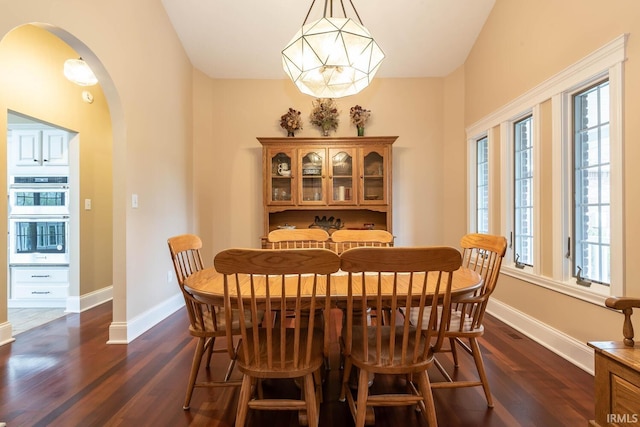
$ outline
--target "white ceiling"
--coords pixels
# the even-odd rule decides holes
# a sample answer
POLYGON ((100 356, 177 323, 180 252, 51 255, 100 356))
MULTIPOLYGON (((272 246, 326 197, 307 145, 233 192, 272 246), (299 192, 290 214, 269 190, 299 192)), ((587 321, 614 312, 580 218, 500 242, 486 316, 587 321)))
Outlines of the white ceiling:
MULTIPOLYGON (((270 79, 287 78, 281 66, 281 51, 302 24, 311 4, 311 0, 161 0, 193 66, 213 78, 270 79)), ((380 77, 432 77, 445 76, 463 64, 496 0, 352 0, 362 21, 385 53, 386 57, 376 75, 380 77)), ((322 17, 324 0, 317 0, 307 22, 311 22, 322 17)), ((347 16, 357 20, 348 0, 344 0, 347 16)), ((339 0, 334 0, 334 16, 343 16, 339 0)))

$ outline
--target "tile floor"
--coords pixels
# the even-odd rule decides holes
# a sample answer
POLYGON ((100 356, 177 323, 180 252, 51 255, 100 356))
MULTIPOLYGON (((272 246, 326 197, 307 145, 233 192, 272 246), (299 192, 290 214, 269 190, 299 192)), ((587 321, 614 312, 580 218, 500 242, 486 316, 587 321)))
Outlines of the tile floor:
POLYGON ((65 308, 8 308, 8 321, 12 324, 13 336, 25 331, 36 327, 65 315, 65 308))

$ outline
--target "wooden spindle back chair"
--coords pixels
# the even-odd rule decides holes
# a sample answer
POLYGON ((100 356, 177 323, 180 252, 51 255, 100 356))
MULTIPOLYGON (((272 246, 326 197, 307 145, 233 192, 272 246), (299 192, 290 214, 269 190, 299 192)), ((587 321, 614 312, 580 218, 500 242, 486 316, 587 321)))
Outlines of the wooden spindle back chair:
POLYGON ((452 275, 461 266, 461 255, 457 249, 446 247, 378 248, 360 247, 347 250, 341 254, 341 270, 348 272, 347 318, 346 327, 343 331, 345 364, 341 396, 341 400, 346 397, 357 427, 365 426, 367 407, 384 406, 418 405, 430 426, 437 426, 434 402, 426 369, 433 364, 434 352, 439 350, 442 344, 450 310, 452 275), (387 394, 370 395, 368 384, 370 373, 401 375, 407 379, 407 394, 399 394, 397 390, 387 394), (417 323, 412 324, 408 316, 395 315, 390 318, 388 323, 377 322, 369 327, 364 315, 356 325, 353 317, 370 306, 377 310, 389 307, 392 313, 398 313, 398 309, 415 310, 417 323), (351 367, 359 368, 357 399, 353 397, 348 385, 351 367), (399 283, 409 283, 408 290, 398 289, 399 283), (446 310, 438 310, 438 301, 446 310), (392 288, 383 291, 383 284, 392 288), (421 322, 428 317, 430 321, 421 322))
POLYGON ((268 248, 273 249, 313 248, 326 248, 328 244, 329 234, 325 230, 316 228, 314 229, 306 229, 281 229, 270 231, 267 237, 268 248))
POLYGON ((393 245, 394 236, 386 230, 346 230, 342 229, 334 231, 331 235, 331 241, 333 245, 333 249, 339 254, 350 248, 359 247, 389 247, 393 245))
POLYGON ((484 333, 483 321, 487 305, 490 297, 494 291, 499 277, 502 260, 506 252, 507 240, 502 236, 474 233, 462 237, 460 244, 463 251, 462 266, 475 271, 483 278, 483 285, 473 295, 455 300, 453 305, 449 325, 445 335, 449 338, 450 347, 442 351, 451 351, 455 368, 459 367, 459 359, 456 349, 458 345, 473 357, 478 375, 478 380, 454 380, 437 359, 435 365, 445 378, 445 382, 432 382, 432 388, 450 388, 482 386, 489 407, 493 407, 493 402, 481 352, 478 340, 484 333), (468 340, 468 346, 463 340, 468 340))
MULTIPOLYGON (((185 289, 184 284, 185 279, 198 271, 202 270, 204 266, 200 252, 202 245, 202 241, 198 236, 191 234, 184 234, 168 238, 168 245, 178 283, 183 295, 190 324, 189 333, 194 337, 198 339, 190 373, 183 409, 189 409, 194 387, 205 387, 236 386, 240 385, 240 381, 229 381, 234 365, 234 356, 230 359, 224 379, 220 381, 196 381, 202 361, 206 354, 206 369, 210 368, 212 353, 227 352, 226 348, 215 350, 214 346, 216 338, 226 336, 226 320, 222 308, 204 303, 198 300, 185 289)), ((236 329, 235 334, 240 333, 236 329)))
MULTIPOLYGON (((263 325, 259 328, 249 328, 241 317, 240 319, 241 341, 237 350, 239 370, 243 373, 243 377, 236 417, 236 425, 243 426, 249 409, 262 410, 285 409, 298 411, 311 427, 317 427, 321 390, 321 371, 328 339, 323 336, 323 329, 328 330, 329 315, 316 316, 322 309, 328 314, 331 306, 330 295, 330 274, 339 270, 340 262, 338 255, 327 249, 277 249, 273 250, 231 249, 220 252, 214 259, 215 270, 224 275, 225 307, 250 312, 254 325, 261 317, 263 325), (268 378, 303 378, 302 395, 301 399, 267 399, 259 392, 260 380, 268 378), (294 311, 293 322, 275 321, 278 317, 284 319, 287 311, 294 311), (319 328, 314 324, 317 319, 324 319, 325 328, 319 328), (308 313, 308 322, 299 322, 302 312, 308 313)), ((229 347, 230 354, 235 354, 234 349, 229 347)))

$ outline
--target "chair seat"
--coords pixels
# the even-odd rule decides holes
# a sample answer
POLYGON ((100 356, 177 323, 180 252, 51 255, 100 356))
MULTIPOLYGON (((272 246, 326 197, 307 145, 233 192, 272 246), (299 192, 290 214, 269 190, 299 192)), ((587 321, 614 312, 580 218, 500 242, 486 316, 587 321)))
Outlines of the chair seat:
MULTIPOLYGON (((354 365, 358 367, 367 366, 367 370, 376 373, 383 373, 392 368, 394 373, 410 373, 422 370, 431 363, 432 355, 419 362, 414 363, 410 362, 416 349, 415 328, 410 328, 409 337, 406 343, 405 356, 408 360, 402 361, 403 326, 396 326, 394 330, 389 326, 382 326, 381 333, 382 342, 389 342, 391 334, 395 333, 395 347, 392 352, 388 347, 383 348, 378 357, 378 350, 376 347, 376 327, 370 327, 366 328, 368 336, 367 341, 368 345, 366 359, 365 361, 365 350, 363 344, 363 327, 352 327, 353 345, 351 351, 352 360, 354 365)), ((422 339, 418 345, 418 354, 422 354, 425 351, 426 339, 422 339)))
MULTIPOLYGON (((189 332, 194 336, 225 336, 227 327, 225 320, 225 309, 222 307, 215 307, 217 321, 217 325, 214 327, 213 317, 211 312, 203 312, 202 319, 204 323, 204 328, 199 328, 200 325, 190 325, 189 332)), ((236 334, 239 334, 240 326, 240 314, 239 310, 233 309, 232 324, 231 330, 236 334)), ((249 313, 245 310, 245 317, 248 327, 252 327, 249 313)))
POLYGON ((452 335, 465 337, 472 336, 482 336, 484 332, 484 325, 479 325, 473 326, 473 318, 465 313, 464 317, 459 310, 451 310, 450 326, 445 335, 454 334, 452 335))
MULTIPOLYGON (((468 337, 475 337, 482 336, 484 332, 484 329, 483 325, 478 325, 474 326, 472 317, 466 314, 463 316, 462 312, 454 309, 455 310, 451 310, 449 326, 445 332, 445 336, 468 337)), ((417 309, 412 309, 410 315, 411 321, 414 326, 417 318, 417 309)), ((429 321, 430 314, 425 312, 423 323, 423 327, 426 327, 429 321)), ((440 318, 441 307, 438 307, 438 318, 440 318)))
MULTIPOLYGON (((248 331, 247 339, 241 341, 238 351, 238 369, 242 372, 261 378, 296 378, 317 371, 324 362, 324 355, 323 330, 314 329, 312 341, 310 361, 308 365, 298 362, 297 368, 293 358, 294 353, 293 348, 295 341, 293 328, 286 329, 285 350, 286 357, 283 364, 278 360, 281 353, 281 334, 279 330, 273 330, 273 336, 271 341, 273 345, 271 352, 273 359, 272 366, 267 369, 268 363, 268 348, 266 344, 266 329, 258 328, 248 331), (256 368, 256 362, 254 358, 254 334, 257 330, 258 334, 260 367, 256 368), (245 360, 245 345, 247 347, 249 360, 245 360)), ((307 355, 307 349, 303 347, 299 349, 298 358, 303 362, 307 355)), ((307 342, 307 330, 300 330, 299 342, 307 342)))

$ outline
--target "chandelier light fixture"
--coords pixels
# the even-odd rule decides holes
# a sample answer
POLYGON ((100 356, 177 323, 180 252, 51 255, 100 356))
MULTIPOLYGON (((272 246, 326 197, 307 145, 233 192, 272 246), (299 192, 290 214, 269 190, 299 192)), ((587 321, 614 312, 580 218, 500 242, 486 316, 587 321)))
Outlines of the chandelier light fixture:
POLYGON ((333 17, 333 0, 325 0, 323 18, 306 24, 316 0, 313 0, 301 28, 282 51, 282 62, 284 70, 301 92, 319 98, 338 98, 356 94, 368 86, 384 59, 384 54, 367 29, 364 27, 352 0, 348 0, 359 22, 347 17, 343 0, 339 0, 344 17, 333 17))
POLYGON ((81 58, 77 59, 69 59, 64 62, 64 74, 67 79, 76 84, 82 86, 92 86, 98 83, 98 80, 86 62, 81 58))

